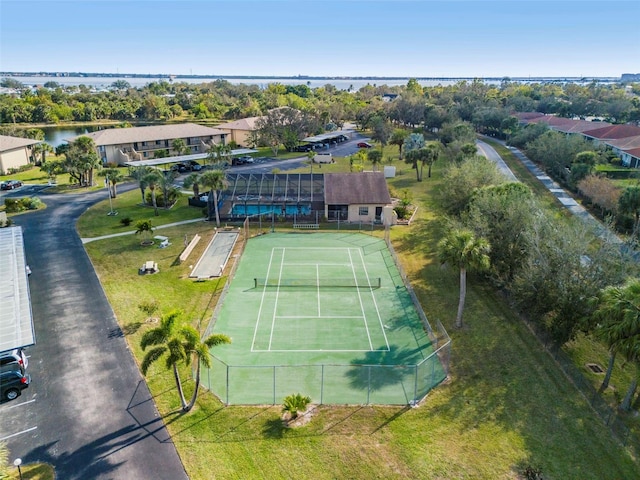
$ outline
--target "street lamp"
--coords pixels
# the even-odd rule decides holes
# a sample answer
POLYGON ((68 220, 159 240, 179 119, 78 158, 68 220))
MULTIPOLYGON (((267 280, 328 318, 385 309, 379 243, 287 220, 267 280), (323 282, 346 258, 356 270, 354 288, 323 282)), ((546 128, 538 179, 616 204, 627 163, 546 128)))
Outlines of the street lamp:
POLYGON ((22 480, 21 468, 20 467, 22 463, 22 462, 21 458, 16 458, 13 463, 17 468, 19 473, 19 476, 20 480, 22 480))

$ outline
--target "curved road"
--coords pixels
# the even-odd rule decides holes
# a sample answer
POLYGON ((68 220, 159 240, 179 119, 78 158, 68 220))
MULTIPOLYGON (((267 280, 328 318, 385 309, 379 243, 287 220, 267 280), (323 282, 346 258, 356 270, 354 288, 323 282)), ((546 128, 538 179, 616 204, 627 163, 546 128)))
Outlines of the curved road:
MULTIPOLYGON (((31 266, 30 288, 37 344, 27 350, 32 384, 17 400, 0 405, 0 440, 5 439, 12 458, 21 457, 24 463, 41 461, 53 464, 59 479, 188 479, 183 466, 124 338, 96 274, 75 229, 76 220, 89 206, 105 198, 105 191, 74 195, 41 195, 48 209, 16 217, 14 222, 23 228, 27 263, 31 266)), ((136 186, 124 184, 121 192, 136 186)))

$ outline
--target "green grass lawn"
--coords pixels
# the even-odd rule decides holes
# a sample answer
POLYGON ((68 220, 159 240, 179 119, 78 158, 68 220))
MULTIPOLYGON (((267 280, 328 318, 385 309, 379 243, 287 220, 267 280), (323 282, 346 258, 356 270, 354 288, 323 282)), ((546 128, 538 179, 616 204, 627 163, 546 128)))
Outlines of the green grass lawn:
MULTIPOLYGON (((412 227, 393 227, 392 240, 426 313, 433 320, 441 320, 453 338, 450 379, 428 395, 419 408, 372 406, 321 406, 315 409, 310 424, 292 430, 282 427, 279 406, 225 407, 212 393, 202 392, 192 413, 181 415, 172 375, 159 364, 150 369, 147 381, 190 478, 195 479, 365 478, 376 479, 518 479, 525 466, 540 467, 546 479, 627 479, 640 477, 640 468, 631 454, 620 445, 500 295, 469 276, 464 329, 453 329, 458 297, 458 272, 441 268, 434 252, 443 226, 433 207, 433 197, 441 182, 443 165, 436 164, 432 178, 418 184, 410 167, 394 160, 399 175, 390 182, 396 192, 408 187, 419 210, 412 227)), ((157 300, 161 313, 178 306, 186 311, 184 318, 204 331, 223 283, 188 281, 189 265, 199 257, 212 235, 211 225, 201 222, 162 230, 162 234, 176 239, 201 233, 204 237, 188 261, 180 265, 175 262, 183 247, 179 240, 166 249, 143 247, 134 235, 90 243, 86 246, 136 360, 143 358, 138 346, 142 333, 152 325, 137 307, 142 301, 157 300), (160 274, 138 277, 137 265, 152 258, 159 263, 160 274)), ((106 201, 86 213, 77 225, 83 236, 94 236, 119 229, 108 223, 106 201)), ((126 204, 136 211, 136 191, 130 204, 119 196, 116 205, 122 216, 126 204)), ((173 221, 167 216, 156 217, 157 224, 173 221)), ((153 218, 144 208, 139 218, 153 218)), ((189 395, 193 384, 187 381, 185 394, 189 395)))

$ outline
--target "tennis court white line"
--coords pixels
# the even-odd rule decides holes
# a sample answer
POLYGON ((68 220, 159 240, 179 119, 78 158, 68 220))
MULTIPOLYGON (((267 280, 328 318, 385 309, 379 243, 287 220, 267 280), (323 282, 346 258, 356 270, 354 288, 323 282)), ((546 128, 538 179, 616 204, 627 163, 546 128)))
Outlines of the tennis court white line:
POLYGON ((286 250, 285 248, 282 248, 282 257, 278 279, 278 286, 276 290, 276 295, 274 305, 270 335, 269 340, 268 349, 271 350, 272 341, 275 327, 276 315, 279 295, 281 279, 282 279, 282 274, 284 261, 286 250))
MULTIPOLYGON (((388 338, 387 338, 385 330, 377 304, 373 291, 371 291, 371 297, 373 301, 376 311, 377 316, 379 320, 381 330, 383 334, 387 348, 389 348, 388 338)), ((362 264, 368 284, 371 285, 371 283, 361 249, 358 249, 362 264)))
POLYGON ((286 266, 315 266, 319 265, 326 266, 338 266, 349 267, 352 266, 348 263, 327 263, 323 262, 319 263, 318 262, 312 263, 302 263, 292 262, 288 262, 283 264, 286 266))
POLYGON ((276 349, 270 350, 252 350, 255 352, 270 352, 283 353, 292 352, 303 353, 326 352, 340 352, 344 353, 353 352, 357 353, 368 352, 387 352, 391 350, 387 349, 378 349, 374 350, 368 349, 360 349, 356 350, 346 349, 318 349, 306 350, 288 349, 284 350, 276 349))
MULTIPOLYGON (((365 313, 361 295, 360 293, 360 289, 357 289, 357 293, 358 297, 360 303, 361 311, 364 317, 364 322, 369 342, 370 346, 370 350, 373 351, 373 346, 370 333, 366 319, 366 313, 365 313)), ((351 264, 352 273, 356 284, 358 283, 356 274, 351 253, 351 249, 349 247, 348 253, 351 264)))
MULTIPOLYGON (((255 327, 254 334, 251 346, 251 351, 254 351, 254 347, 256 339, 261 316, 262 308, 263 310, 264 301, 266 293, 266 285, 263 289, 261 300, 255 327)), ((267 270, 267 278, 268 278, 271 268, 273 260, 274 250, 272 250, 267 270)))
POLYGON ((275 249, 280 249, 284 250, 285 248, 289 250, 347 250, 351 247, 295 247, 290 246, 286 247, 272 247, 275 249))
POLYGON ((359 316, 301 316, 295 315, 297 316, 276 316, 276 318, 289 319, 299 319, 297 318, 304 319, 361 319, 365 317, 359 316))

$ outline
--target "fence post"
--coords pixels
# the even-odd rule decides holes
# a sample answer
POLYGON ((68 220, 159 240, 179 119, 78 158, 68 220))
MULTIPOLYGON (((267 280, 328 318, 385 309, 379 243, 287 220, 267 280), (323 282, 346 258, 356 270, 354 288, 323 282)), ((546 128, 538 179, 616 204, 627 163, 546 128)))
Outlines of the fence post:
POLYGON ((321 382, 320 403, 322 406, 323 402, 324 386, 324 364, 322 364, 321 367, 321 382))
POLYGON ((230 374, 229 369, 230 371, 230 367, 228 364, 226 367, 226 404, 228 407, 229 403, 229 378, 230 374))
POLYGON ((370 403, 371 382, 371 366, 368 366, 368 383, 367 400, 366 404, 369 405, 370 403))
POLYGON ((273 369, 273 405, 277 404, 276 403, 276 367, 274 364, 273 369))
POLYGON ((418 399, 417 397, 418 381, 419 370, 419 366, 417 363, 415 366, 414 389, 413 403, 417 403, 418 399))

